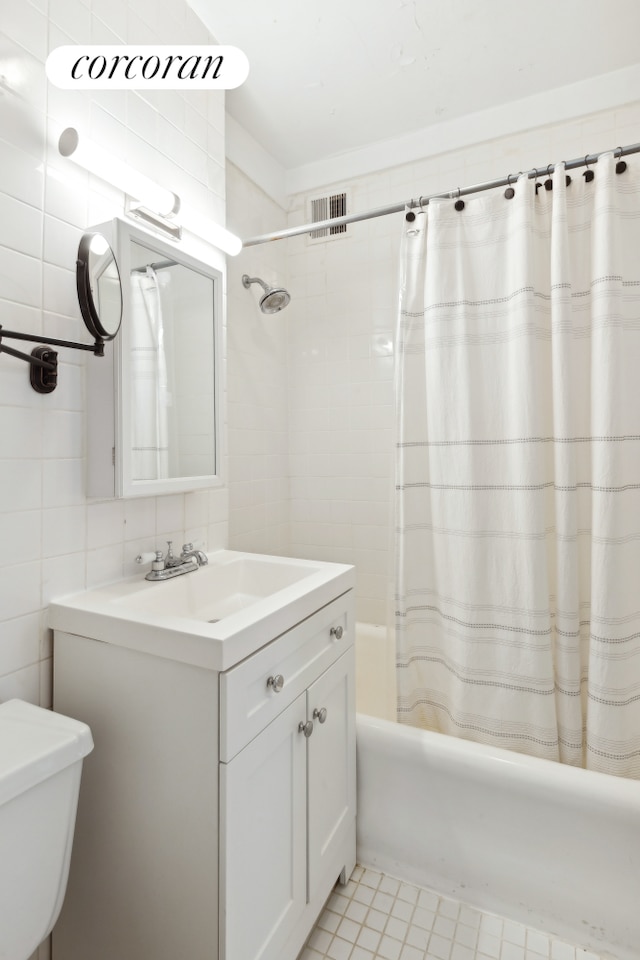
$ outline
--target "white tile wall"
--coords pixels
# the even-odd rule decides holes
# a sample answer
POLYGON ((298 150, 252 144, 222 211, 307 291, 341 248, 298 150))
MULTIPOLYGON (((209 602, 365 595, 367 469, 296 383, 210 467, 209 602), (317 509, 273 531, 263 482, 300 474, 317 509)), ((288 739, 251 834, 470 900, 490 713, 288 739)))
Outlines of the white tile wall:
MULTIPOLYGON (((68 124, 80 126, 89 136, 180 194, 185 211, 194 208, 225 222, 224 94, 173 93, 169 95, 110 92, 96 94, 62 91, 46 84, 44 64, 49 49, 68 42, 215 42, 183 0, 24 0, 4 4, 0 27, 0 72, 10 88, 0 90, 0 321, 6 328, 86 341, 75 292, 75 258, 80 237, 85 227, 123 213, 123 195, 59 157, 55 145, 59 131, 68 124)), ((14 696, 51 705, 51 644, 44 613, 50 599, 137 571, 133 557, 168 540, 201 540, 211 547, 227 545, 228 493, 223 489, 162 498, 90 504, 84 494, 85 443, 84 378, 95 358, 59 348, 59 386, 52 395, 40 396, 30 388, 26 363, 0 354, 0 701, 14 696)))
MULTIPOLYGON (((286 331, 288 314, 293 305, 276 315, 263 315, 257 305, 263 292, 256 283, 247 291, 240 282, 242 274, 261 277, 267 284, 288 286, 286 263, 286 243, 249 247, 228 263, 228 363, 229 483, 230 487, 229 526, 230 546, 235 549, 277 554, 289 553, 289 488, 286 331)), ((227 170, 227 203, 229 228, 244 238, 285 227, 287 214, 232 164, 227 170)))

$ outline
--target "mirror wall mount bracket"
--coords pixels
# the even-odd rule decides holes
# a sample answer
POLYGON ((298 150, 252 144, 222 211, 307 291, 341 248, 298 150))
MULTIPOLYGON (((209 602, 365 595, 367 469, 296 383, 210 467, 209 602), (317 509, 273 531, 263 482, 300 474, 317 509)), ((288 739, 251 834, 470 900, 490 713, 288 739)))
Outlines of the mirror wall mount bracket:
POLYGON ((104 341, 97 339, 94 344, 86 344, 52 338, 39 335, 34 335, 8 330, 0 325, 0 352, 28 362, 30 366, 30 383, 35 391, 41 393, 51 393, 57 385, 57 352, 42 344, 45 344, 89 351, 98 356, 104 356, 104 341), (3 338, 25 341, 40 344, 28 354, 3 344, 3 338))

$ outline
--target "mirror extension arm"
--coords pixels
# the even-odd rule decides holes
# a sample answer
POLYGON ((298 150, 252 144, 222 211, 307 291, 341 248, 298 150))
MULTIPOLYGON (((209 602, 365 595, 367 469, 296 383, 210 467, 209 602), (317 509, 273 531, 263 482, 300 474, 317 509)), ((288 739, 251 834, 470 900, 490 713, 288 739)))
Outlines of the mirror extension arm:
POLYGON ((80 241, 76 263, 76 285, 80 309, 85 325, 94 339, 93 345, 7 330, 0 325, 0 351, 30 364, 30 382, 34 390, 40 393, 49 393, 56 389, 57 381, 57 352, 42 344, 59 346, 92 352, 96 356, 104 357, 104 343, 113 339, 119 331, 122 319, 123 302, 121 281, 114 254, 105 238, 100 233, 89 233, 83 235, 80 241), (40 344, 28 354, 3 344, 3 338, 34 342, 40 344))
POLYGON ((44 346, 36 346, 29 355, 3 344, 3 338, 53 345, 89 351, 98 356, 104 356, 104 341, 97 339, 94 344, 86 344, 8 330, 0 325, 0 353, 4 353, 27 362, 31 365, 30 380, 33 389, 41 393, 51 393, 57 385, 57 352, 44 346))

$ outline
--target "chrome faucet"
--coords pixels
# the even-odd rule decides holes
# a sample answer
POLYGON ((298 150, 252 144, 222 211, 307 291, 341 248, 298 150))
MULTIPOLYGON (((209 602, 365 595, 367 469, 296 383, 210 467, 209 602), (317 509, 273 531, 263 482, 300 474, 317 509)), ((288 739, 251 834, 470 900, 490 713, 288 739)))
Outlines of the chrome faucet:
MULTIPOLYGON (((167 541, 168 547, 167 553, 164 557, 161 551, 156 552, 151 571, 145 575, 145 579, 153 581, 165 580, 191 572, 208 563, 208 559, 205 553, 201 550, 194 548, 192 543, 184 544, 178 558, 173 552, 172 541, 167 541)), ((143 556, 136 558, 138 562, 143 562, 143 556)))
POLYGON ((208 556, 201 550, 194 548, 192 543, 188 543, 183 545, 180 557, 181 562, 185 562, 192 558, 196 560, 198 566, 202 566, 208 564, 208 556))

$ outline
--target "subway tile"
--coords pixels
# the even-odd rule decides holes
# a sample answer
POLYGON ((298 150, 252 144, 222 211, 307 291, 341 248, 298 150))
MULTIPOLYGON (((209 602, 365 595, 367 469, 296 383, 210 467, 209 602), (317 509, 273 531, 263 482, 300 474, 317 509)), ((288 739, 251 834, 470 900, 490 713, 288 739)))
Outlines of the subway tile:
POLYGON ((121 544, 124 539, 124 510, 125 500, 114 500, 100 503, 89 503, 86 509, 87 523, 87 550, 93 550, 116 544, 121 544))
POLYGON ((43 309, 52 313, 75 317, 78 312, 78 298, 76 284, 75 260, 69 262, 66 268, 47 263, 43 264, 43 309))
POLYGON ((11 565, 4 568, 0 580, 0 608, 4 619, 10 620, 35 613, 41 608, 41 576, 40 561, 11 565))
POLYGON ((43 415, 43 425, 44 435, 42 441, 42 452, 45 459, 77 459, 83 457, 85 444, 84 431, 84 415, 79 411, 74 411, 47 409, 43 415))
POLYGON ((45 509, 42 513, 43 535, 43 547, 42 554, 43 558, 61 557, 65 555, 83 551, 86 543, 86 511, 84 505, 45 509))
POLYGON ((46 215, 44 219, 44 261, 67 270, 75 264, 78 252, 78 246, 83 232, 77 227, 62 220, 46 215))
MULTIPOLYGON (((42 492, 42 473, 40 461, 34 458, 30 460, 8 459, 0 460, 0 513, 27 510, 37 509, 41 506, 42 492)), ((2 412, 0 408, 0 429, 2 429, 2 412)))
POLYGON ((86 568, 87 588, 91 589, 100 585, 121 580, 124 574, 123 551, 122 543, 88 550, 86 557, 86 568))
POLYGON ((156 522, 156 502, 154 498, 149 497, 145 498, 132 498, 124 501, 124 535, 125 541, 140 540, 144 538, 151 539, 155 536, 156 522))
POLYGON ((0 435, 2 439, 2 455, 8 460, 23 460, 26 454, 32 459, 31 468, 36 476, 40 470, 38 459, 42 454, 43 434, 43 419, 41 410, 18 406, 0 408, 0 435))
POLYGON ((42 507, 63 507, 84 504, 85 494, 85 465, 84 460, 42 460, 42 482, 43 486, 42 507))
POLYGON ((78 0, 49 0, 49 6, 48 13, 51 23, 60 29, 75 43, 86 43, 91 41, 91 15, 86 5, 78 0))
POLYGON ((17 698, 40 706, 40 671, 39 664, 35 664, 0 677, 0 702, 17 698))
POLYGON ((41 532, 40 513, 37 509, 30 511, 15 511, 0 513, 0 543, 11 545, 10 549, 0 551, 0 569, 10 565, 25 563, 39 559, 41 554, 41 532))
POLYGON ((62 563, 58 557, 42 560, 42 603, 45 608, 53 601, 59 598, 83 591, 86 587, 86 554, 84 550, 71 554, 66 554, 62 563))
POLYGON ((4 300, 37 307, 41 307, 42 275, 42 265, 40 260, 9 248, 0 246, 0 277, 2 277, 2 295, 4 300))
POLYGON ((44 185, 44 165, 35 158, 10 142, 4 141, 1 143, 3 176, 2 181, 2 191, 16 200, 42 209, 44 185))
MULTIPOLYGON (((56 158, 52 161, 49 157, 45 170, 45 213, 70 224, 81 230, 86 228, 88 221, 88 196, 89 174, 77 165, 69 162, 62 166, 61 158, 56 158)), ((61 125, 57 123, 51 137, 57 142, 59 135, 66 124, 61 125)), ((73 264, 67 264, 70 270, 73 264)))
POLYGON ((2 624, 2 638, 0 642, 0 676, 20 670, 40 660, 40 640, 39 613, 32 613, 12 619, 4 620, 2 624))
POLYGON ((28 2, 3 4, 2 32, 43 63, 46 58, 47 54, 47 17, 28 2))

